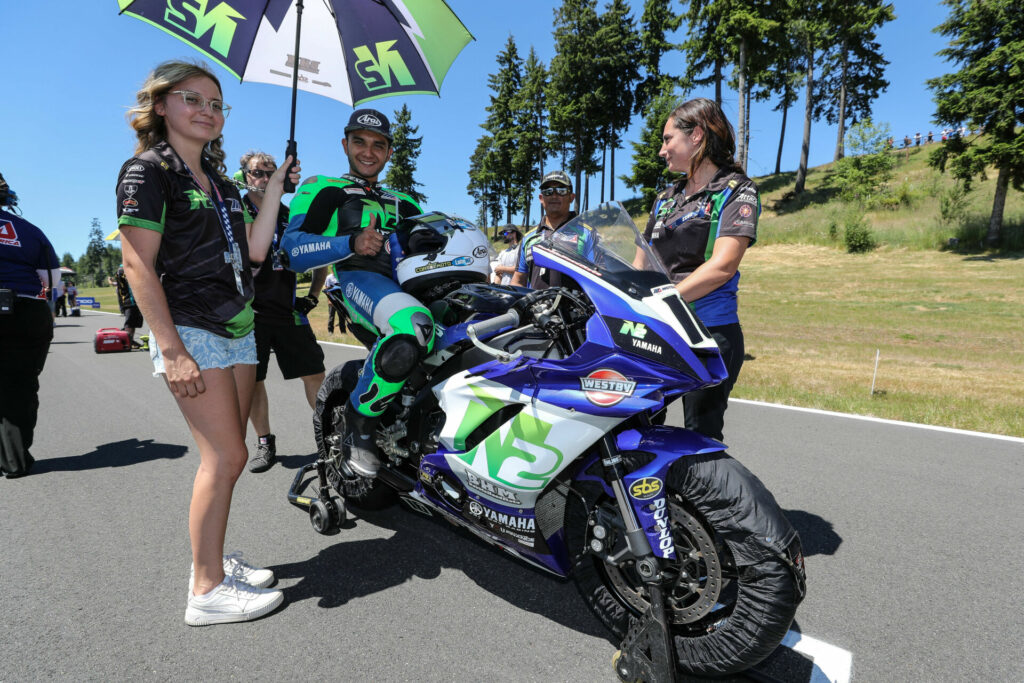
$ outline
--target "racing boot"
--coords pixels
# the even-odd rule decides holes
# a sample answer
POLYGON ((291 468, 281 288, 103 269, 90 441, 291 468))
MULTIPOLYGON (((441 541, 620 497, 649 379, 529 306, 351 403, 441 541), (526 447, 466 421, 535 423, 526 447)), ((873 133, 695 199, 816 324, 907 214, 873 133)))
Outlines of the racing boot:
POLYGON ((355 409, 351 403, 347 403, 344 412, 346 432, 342 444, 342 456, 347 459, 351 470, 358 475, 369 478, 375 478, 381 465, 375 441, 376 424, 379 418, 366 416, 355 409))

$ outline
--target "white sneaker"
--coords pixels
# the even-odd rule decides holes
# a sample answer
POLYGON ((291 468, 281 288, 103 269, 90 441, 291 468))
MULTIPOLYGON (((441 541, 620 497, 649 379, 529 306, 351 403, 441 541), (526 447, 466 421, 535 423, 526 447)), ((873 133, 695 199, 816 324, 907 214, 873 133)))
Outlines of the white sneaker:
MULTIPOLYGON (((276 577, 270 569, 258 568, 243 560, 241 551, 235 551, 223 557, 223 568, 226 576, 235 575, 246 583, 256 588, 267 588, 275 583, 276 577)), ((188 595, 191 596, 194 586, 194 562, 190 569, 190 576, 188 590, 188 595)))
POLYGON ((202 597, 190 595, 185 614, 185 622, 191 626, 198 626, 254 620, 271 612, 283 603, 283 591, 256 588, 229 574, 214 590, 202 597))

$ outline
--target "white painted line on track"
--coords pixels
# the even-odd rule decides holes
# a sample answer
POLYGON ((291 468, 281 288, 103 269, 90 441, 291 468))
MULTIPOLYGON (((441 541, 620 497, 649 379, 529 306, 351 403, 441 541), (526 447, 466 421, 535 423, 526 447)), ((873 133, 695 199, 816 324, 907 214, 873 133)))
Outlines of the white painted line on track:
POLYGON ((808 683, 849 683, 852 672, 852 653, 843 649, 791 630, 786 635, 781 644, 811 658, 813 662, 813 669, 808 683))
POLYGON ((865 416, 837 412, 811 408, 797 407, 752 400, 730 398, 729 401, 739 403, 803 412, 828 416, 846 418, 905 427, 910 427, 963 435, 1009 441, 1024 444, 1024 438, 937 426, 865 416))
MULTIPOLYGON (((828 416, 846 418, 892 425, 925 429, 969 436, 988 438, 1013 442, 1024 444, 1024 438, 944 427, 851 414, 808 408, 790 406, 753 400, 730 398, 732 402, 803 412, 828 416)), ((318 340, 320 344, 366 351, 364 346, 318 340)), ((91 310, 87 313, 99 313, 111 315, 120 315, 122 314, 106 311, 91 310)))

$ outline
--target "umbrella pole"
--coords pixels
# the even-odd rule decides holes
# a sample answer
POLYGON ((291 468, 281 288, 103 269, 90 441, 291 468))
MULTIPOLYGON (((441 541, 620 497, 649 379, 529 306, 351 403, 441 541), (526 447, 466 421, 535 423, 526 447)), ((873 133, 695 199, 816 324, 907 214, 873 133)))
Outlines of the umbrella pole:
POLYGON ((303 0, 296 0, 296 24, 295 47, 293 59, 293 77, 290 118, 290 131, 285 156, 291 155, 292 161, 284 181, 284 193, 294 192, 295 186, 290 179, 291 170, 294 166, 297 153, 297 144, 295 140, 295 126, 297 95, 297 84, 298 80, 301 20, 303 9, 303 0))

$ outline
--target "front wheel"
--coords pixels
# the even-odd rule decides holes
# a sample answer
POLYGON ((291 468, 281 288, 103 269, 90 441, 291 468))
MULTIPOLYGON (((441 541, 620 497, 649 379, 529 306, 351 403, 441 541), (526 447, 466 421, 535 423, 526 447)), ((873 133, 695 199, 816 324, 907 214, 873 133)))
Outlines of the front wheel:
MULTIPOLYGON (((798 538, 771 494, 753 474, 725 453, 686 457, 674 463, 667 478, 669 511, 676 558, 666 562, 672 581, 665 591, 666 614, 673 633, 678 668, 697 676, 727 676, 750 668, 768 656, 780 643, 790 627, 803 591, 795 571, 803 571, 798 538), (787 552, 798 561, 787 561, 787 552)), ((619 640, 625 637, 632 618, 641 616, 649 606, 649 591, 630 562, 613 566, 587 550, 593 517, 617 516, 613 500, 602 497, 589 502, 589 511, 577 500, 566 507, 566 535, 574 556, 573 580, 591 610, 619 640)))
MULTIPOLYGON (((318 455, 337 471, 341 467, 340 438, 344 438, 344 410, 350 394, 357 384, 359 371, 362 365, 362 361, 350 361, 332 369, 326 376, 318 392, 313 415, 314 436, 318 451, 318 455)), ((393 489, 375 479, 367 486, 363 481, 345 492, 346 500, 363 509, 371 510, 385 508, 396 502, 397 496, 393 489)))

